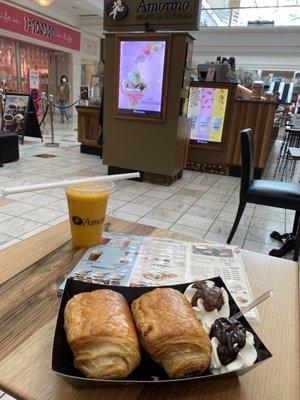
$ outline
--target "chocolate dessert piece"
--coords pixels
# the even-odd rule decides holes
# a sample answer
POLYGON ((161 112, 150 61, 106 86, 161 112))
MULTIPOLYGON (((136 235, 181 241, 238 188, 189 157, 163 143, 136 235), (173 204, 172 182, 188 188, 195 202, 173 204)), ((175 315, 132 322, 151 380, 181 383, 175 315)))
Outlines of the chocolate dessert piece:
POLYGON ((209 312, 215 309, 220 310, 224 304, 224 300, 222 290, 218 286, 208 287, 206 281, 200 281, 193 284, 192 288, 198 289, 197 290, 193 297, 191 301, 191 305, 196 308, 198 299, 202 299, 205 310, 209 312))
POLYGON ((246 330, 242 324, 239 321, 227 318, 218 318, 212 326, 210 333, 210 338, 216 337, 220 342, 217 348, 217 352, 221 363, 225 366, 236 360, 238 354, 241 349, 245 346, 246 342, 246 330))
POLYGON ((90 253, 89 260, 94 261, 98 260, 98 259, 102 254, 102 252, 100 251, 94 250, 96 251, 93 251, 90 253))

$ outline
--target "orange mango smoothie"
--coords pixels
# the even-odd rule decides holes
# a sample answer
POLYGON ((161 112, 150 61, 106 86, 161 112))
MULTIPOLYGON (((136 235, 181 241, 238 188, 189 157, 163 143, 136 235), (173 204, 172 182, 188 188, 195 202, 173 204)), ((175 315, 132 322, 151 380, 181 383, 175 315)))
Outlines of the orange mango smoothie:
POLYGON ((73 186, 66 187, 66 194, 68 202, 69 214, 73 245, 76 247, 88 248, 99 244, 103 230, 103 227, 106 214, 108 200, 111 190, 114 185, 110 182, 105 182, 101 183, 96 183, 73 186))

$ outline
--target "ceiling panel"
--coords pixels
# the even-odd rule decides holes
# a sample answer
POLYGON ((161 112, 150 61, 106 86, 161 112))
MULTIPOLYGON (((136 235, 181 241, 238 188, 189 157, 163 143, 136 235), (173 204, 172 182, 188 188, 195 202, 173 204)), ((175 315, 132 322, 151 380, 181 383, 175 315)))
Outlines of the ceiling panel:
POLYGON ((24 3, 24 0, 13 0, 9 2, 22 6, 24 6, 30 10, 39 12, 52 18, 52 14, 58 11, 63 13, 72 17, 77 17, 81 15, 100 15, 102 12, 104 0, 55 0, 51 6, 47 7, 38 6, 35 0, 26 0, 24 3))
POLYGON ((85 15, 100 15, 101 10, 100 6, 101 0, 54 0, 53 7, 76 16, 85 15))

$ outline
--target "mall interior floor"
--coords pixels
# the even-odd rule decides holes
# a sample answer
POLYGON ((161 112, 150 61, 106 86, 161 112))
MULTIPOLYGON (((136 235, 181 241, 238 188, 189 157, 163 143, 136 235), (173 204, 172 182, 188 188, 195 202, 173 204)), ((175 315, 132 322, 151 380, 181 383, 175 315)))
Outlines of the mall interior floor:
MULTIPOLYGON (((239 200, 239 178, 189 171, 184 171, 183 178, 169 187, 132 181, 124 181, 117 183, 109 202, 109 214, 116 217, 190 235, 198 239, 225 243, 232 226, 239 200)), ((4 165, 0 170, 0 186, 10 186, 53 181, 62 179, 100 175, 106 175, 107 168, 97 156, 81 154, 77 140, 76 122, 74 118, 62 126, 56 119, 55 140, 61 144, 59 148, 48 148, 37 139, 26 138, 24 145, 20 147, 20 161, 4 165), (42 154, 53 156, 52 158, 36 157, 42 154)), ((0 198, 0 250, 7 247, 68 219, 66 199, 63 188, 38 192, 13 195, 6 198, 0 198)), ((282 233, 291 231, 292 223, 294 215, 292 211, 255 205, 248 205, 232 243, 246 249, 266 254, 273 248, 278 247, 278 243, 270 238, 270 232, 274 230, 282 233)), ((264 178, 273 179, 277 152, 280 142, 278 142, 273 151, 264 178)), ((293 179, 297 183, 300 177, 298 168, 293 179)), ((45 142, 51 141, 47 129, 44 136, 45 142)))

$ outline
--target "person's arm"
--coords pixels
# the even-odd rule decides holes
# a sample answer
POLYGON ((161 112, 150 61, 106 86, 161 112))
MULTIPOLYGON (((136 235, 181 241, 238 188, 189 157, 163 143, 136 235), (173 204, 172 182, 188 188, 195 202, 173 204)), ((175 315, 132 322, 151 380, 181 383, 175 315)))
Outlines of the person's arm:
POLYGON ((66 87, 67 87, 67 100, 69 104, 70 102, 71 98, 70 100, 71 94, 71 85, 68 83, 66 87))
POLYGON ((60 95, 61 91, 60 87, 58 87, 57 92, 57 97, 56 95, 57 104, 60 100, 60 95))

